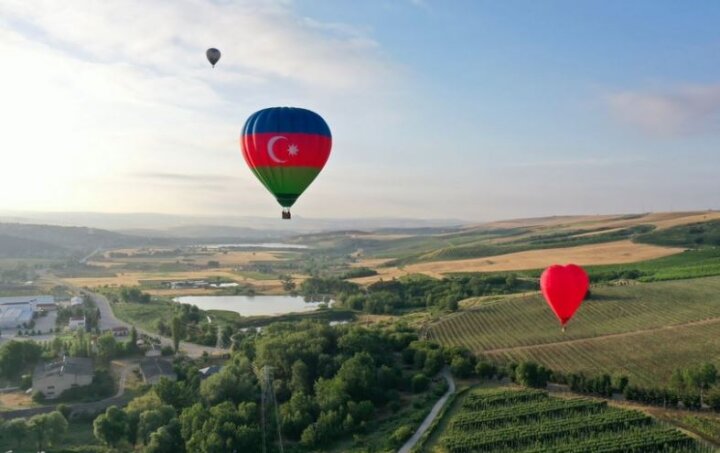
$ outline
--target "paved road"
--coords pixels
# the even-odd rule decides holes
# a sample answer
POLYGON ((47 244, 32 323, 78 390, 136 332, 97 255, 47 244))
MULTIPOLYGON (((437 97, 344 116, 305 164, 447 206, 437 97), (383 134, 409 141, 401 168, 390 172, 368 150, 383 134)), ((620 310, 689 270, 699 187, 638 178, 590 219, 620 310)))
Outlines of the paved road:
POLYGON ((456 390, 455 383, 449 370, 446 368, 442 370, 442 375, 446 380, 448 384, 448 390, 435 404, 420 426, 413 435, 398 451, 398 453, 409 453, 415 446, 422 436, 428 429, 445 405, 448 399, 456 390))
MULTIPOLYGON (((106 297, 100 294, 80 289, 82 293, 92 298, 100 311, 101 316, 99 324, 101 330, 110 329, 114 327, 123 326, 130 328, 129 324, 117 318, 112 311, 110 303, 106 297)), ((221 348, 204 346, 186 342, 180 342, 180 349, 192 357, 199 357, 205 352, 212 355, 225 354, 230 350, 221 348)), ((153 337, 159 338, 164 346, 172 346, 172 338, 163 337, 155 333, 136 327, 138 333, 153 337)))
MULTIPOLYGON (((93 299, 100 312, 99 326, 101 331, 123 326, 129 329, 131 325, 117 318, 113 313, 110 302, 104 295, 86 290, 72 285, 48 273, 46 277, 56 281, 60 284, 71 288, 93 299)), ((211 355, 220 355, 229 353, 228 349, 204 346, 186 342, 180 342, 180 349, 186 353, 189 357, 200 357, 205 352, 211 355)), ((172 346, 172 339, 136 327, 139 334, 143 334, 152 337, 159 338, 163 346, 172 346)))

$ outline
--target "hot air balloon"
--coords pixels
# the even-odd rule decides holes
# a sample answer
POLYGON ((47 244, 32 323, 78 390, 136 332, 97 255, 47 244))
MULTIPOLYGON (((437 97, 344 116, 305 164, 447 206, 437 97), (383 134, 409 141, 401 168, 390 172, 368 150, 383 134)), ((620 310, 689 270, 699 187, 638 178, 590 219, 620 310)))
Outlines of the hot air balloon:
POLYGON ((206 56, 208 60, 212 65, 213 69, 215 65, 218 62, 221 57, 221 53, 218 49, 214 48, 209 48, 206 52, 206 56))
POLYGON ((267 189, 272 193, 283 208, 282 219, 291 219, 290 208, 318 175, 328 160, 332 144, 331 134, 328 126, 321 116, 309 110, 290 107, 275 107, 261 110, 250 116, 245 124, 240 138, 243 155, 250 169, 267 189))
POLYGON ((540 280, 541 290, 546 300, 558 319, 564 332, 566 323, 572 318, 576 311, 580 306, 588 291, 589 285, 589 279, 587 273, 579 266, 573 264, 569 264, 565 266, 557 265, 553 265, 547 268, 543 273, 540 280))

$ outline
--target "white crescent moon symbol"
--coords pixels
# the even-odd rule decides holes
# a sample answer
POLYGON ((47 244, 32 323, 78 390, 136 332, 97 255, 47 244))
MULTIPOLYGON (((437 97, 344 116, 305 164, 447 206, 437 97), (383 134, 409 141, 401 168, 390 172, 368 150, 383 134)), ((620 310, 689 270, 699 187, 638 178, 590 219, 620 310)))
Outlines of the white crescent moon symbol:
POLYGON ((274 136, 268 141, 267 146, 267 152, 270 159, 276 163, 285 163, 286 161, 287 160, 282 160, 277 157, 274 152, 273 148, 275 144, 278 140, 284 139, 288 139, 286 137, 282 136, 274 136))

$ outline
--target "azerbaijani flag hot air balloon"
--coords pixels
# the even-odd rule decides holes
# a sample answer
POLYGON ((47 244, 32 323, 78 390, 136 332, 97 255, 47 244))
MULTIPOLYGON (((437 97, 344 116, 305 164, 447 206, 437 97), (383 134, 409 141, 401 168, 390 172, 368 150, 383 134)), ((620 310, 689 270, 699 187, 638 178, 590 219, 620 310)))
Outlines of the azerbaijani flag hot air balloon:
POLYGON ((272 193, 283 208, 282 219, 290 219, 290 208, 318 175, 328 160, 332 144, 331 134, 328 126, 321 116, 309 110, 290 107, 275 107, 261 110, 250 116, 246 122, 240 139, 243 155, 249 167, 266 188, 272 193))

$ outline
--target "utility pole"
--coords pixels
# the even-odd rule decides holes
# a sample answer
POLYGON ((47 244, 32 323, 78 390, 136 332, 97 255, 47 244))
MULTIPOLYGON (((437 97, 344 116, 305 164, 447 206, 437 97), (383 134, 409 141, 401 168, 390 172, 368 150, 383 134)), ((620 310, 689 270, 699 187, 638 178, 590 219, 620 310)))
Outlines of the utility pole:
POLYGON ((261 422, 263 442, 263 453, 267 453, 267 429, 268 417, 267 413, 270 405, 274 406, 274 413, 276 421, 279 447, 281 453, 284 453, 284 449, 281 432, 281 423, 279 415, 278 406, 273 386, 273 367, 265 366, 261 369, 253 364, 253 370, 261 386, 261 422))

